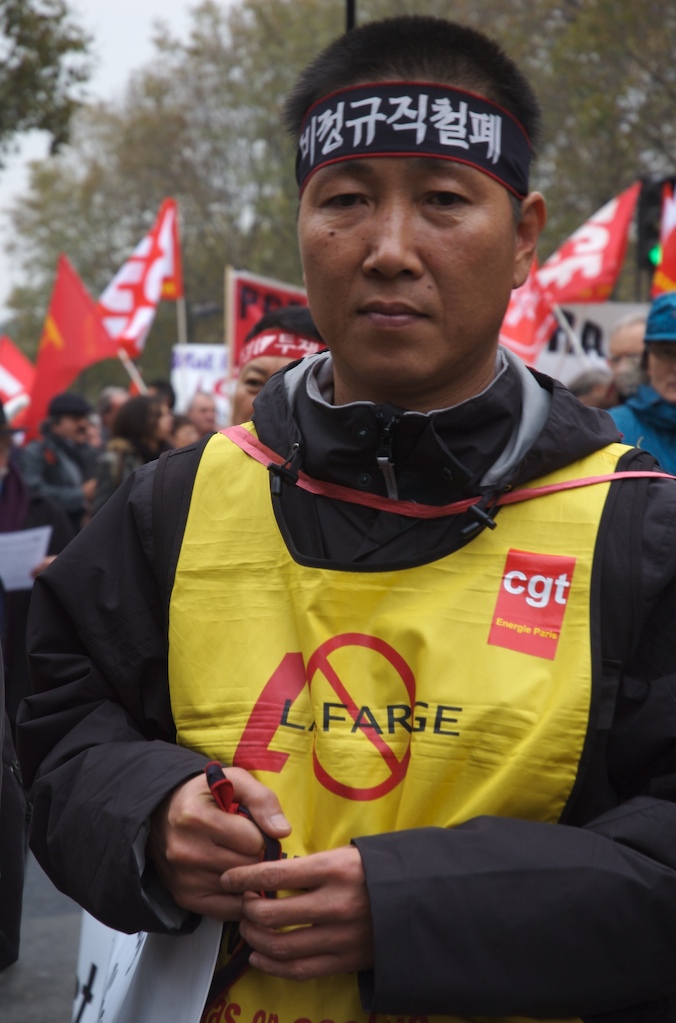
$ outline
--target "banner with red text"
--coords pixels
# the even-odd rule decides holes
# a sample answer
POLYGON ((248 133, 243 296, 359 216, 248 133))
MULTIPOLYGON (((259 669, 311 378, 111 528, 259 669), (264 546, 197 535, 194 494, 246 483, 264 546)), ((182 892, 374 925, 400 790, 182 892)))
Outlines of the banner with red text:
POLYGON ((7 421, 11 424, 13 419, 30 404, 30 396, 35 375, 35 369, 32 363, 7 336, 0 336, 0 402, 3 406, 7 421))
POLYGON ((654 298, 661 294, 676 290, 676 197, 673 183, 666 183, 663 187, 663 199, 660 234, 661 250, 661 260, 653 276, 651 291, 651 297, 654 298))
POLYGON ((549 339, 557 324, 552 308, 551 298, 542 285, 539 278, 537 260, 534 258, 527 280, 520 288, 514 289, 503 322, 500 333, 500 343, 522 358, 527 365, 533 366, 549 339))
POLYGON ((540 283, 550 294, 556 304, 604 301, 610 297, 622 267, 626 252, 629 230, 642 184, 637 182, 601 208, 572 235, 541 267, 538 275, 540 283))
POLYGON ((226 272, 226 343, 229 353, 229 364, 231 373, 236 372, 239 356, 247 334, 265 314, 276 309, 292 305, 308 305, 304 289, 265 277, 227 267, 226 272))
POLYGON ((134 359, 141 354, 161 298, 179 299, 184 295, 177 218, 177 202, 167 198, 162 204, 156 221, 152 229, 140 242, 100 297, 99 306, 107 332, 134 359))

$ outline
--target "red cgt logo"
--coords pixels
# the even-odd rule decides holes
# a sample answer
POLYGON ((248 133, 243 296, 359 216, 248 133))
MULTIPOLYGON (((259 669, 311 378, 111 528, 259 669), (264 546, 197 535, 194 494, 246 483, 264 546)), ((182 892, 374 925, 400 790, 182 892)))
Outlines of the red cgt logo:
POLYGON ((548 659, 555 658, 576 562, 574 557, 533 553, 511 549, 508 553, 488 639, 489 644, 548 659))

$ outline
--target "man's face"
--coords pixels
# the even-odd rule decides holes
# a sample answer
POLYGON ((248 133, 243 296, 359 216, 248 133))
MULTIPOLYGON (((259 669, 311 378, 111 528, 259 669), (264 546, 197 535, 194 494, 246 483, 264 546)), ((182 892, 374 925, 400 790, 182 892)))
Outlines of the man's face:
POLYGON ((77 444, 85 443, 87 441, 88 423, 88 416, 84 415, 62 415, 58 422, 54 423, 51 428, 53 433, 57 436, 77 444))
POLYGON ((110 397, 108 406, 106 410, 101 416, 101 421, 103 426, 106 430, 110 431, 115 416, 119 410, 126 402, 131 395, 123 393, 119 394, 115 393, 110 397))
POLYGON ((636 392, 644 378, 641 362, 644 346, 645 323, 639 322, 618 327, 610 337, 608 347, 608 363, 613 374, 618 391, 624 398, 636 392))
POLYGON ((544 216, 544 201, 535 192, 524 201, 522 220, 518 225, 505 187, 474 168, 446 160, 412 157, 357 159, 322 168, 309 180, 300 204, 299 237, 310 307, 314 318, 333 355, 336 405, 355 400, 385 401, 421 412, 457 403, 483 390, 492 379, 499 330, 512 288, 524 283, 544 216))
POLYGON ((248 421, 252 418, 253 410, 253 400, 271 376, 294 360, 284 356, 269 355, 259 357, 252 360, 243 367, 239 374, 233 400, 232 413, 232 424, 237 425, 248 421))
POLYGON ((648 345, 647 371, 649 382, 658 394, 668 402, 676 403, 676 342, 655 342, 648 345))
POLYGON ((214 400, 210 397, 206 395, 198 395, 194 398, 187 415, 200 432, 201 437, 216 430, 216 408, 214 400))

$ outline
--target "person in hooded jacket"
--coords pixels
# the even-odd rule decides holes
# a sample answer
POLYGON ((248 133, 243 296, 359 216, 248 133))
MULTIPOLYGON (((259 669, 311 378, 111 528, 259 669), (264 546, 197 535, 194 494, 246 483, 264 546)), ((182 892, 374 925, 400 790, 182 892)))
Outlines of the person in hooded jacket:
POLYGON ((525 282, 545 215, 543 198, 528 186, 528 165, 540 122, 537 100, 519 70, 487 36, 449 21, 411 16, 366 24, 333 42, 304 72, 285 109, 298 148, 299 236, 310 309, 328 349, 276 372, 254 401, 254 418, 140 468, 37 584, 30 630, 35 693, 22 707, 18 747, 35 805, 31 847, 57 885, 112 927, 187 936, 206 914, 225 925, 212 989, 195 1002, 192 1020, 364 1023, 381 1015, 408 1020, 547 1019, 616 1023, 676 1021, 676 790, 675 727, 676 487, 647 454, 621 444, 614 422, 497 345, 511 291, 525 282), (204 770, 216 760, 245 814, 223 813, 204 770))
POLYGON ((620 406, 612 409, 610 413, 622 434, 624 441, 648 451, 656 457, 662 468, 671 473, 676 473, 676 293, 670 292, 657 297, 650 307, 646 328, 643 363, 649 382, 643 385, 620 406))

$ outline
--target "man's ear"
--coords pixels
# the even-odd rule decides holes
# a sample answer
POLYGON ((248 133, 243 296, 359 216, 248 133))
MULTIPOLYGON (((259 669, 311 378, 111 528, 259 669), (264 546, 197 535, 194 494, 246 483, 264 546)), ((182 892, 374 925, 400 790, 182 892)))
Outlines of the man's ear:
POLYGON ((519 287, 526 281, 536 249, 539 236, 546 223, 546 206, 543 196, 538 192, 531 192, 522 202, 520 219, 516 226, 516 240, 513 288, 519 287))

